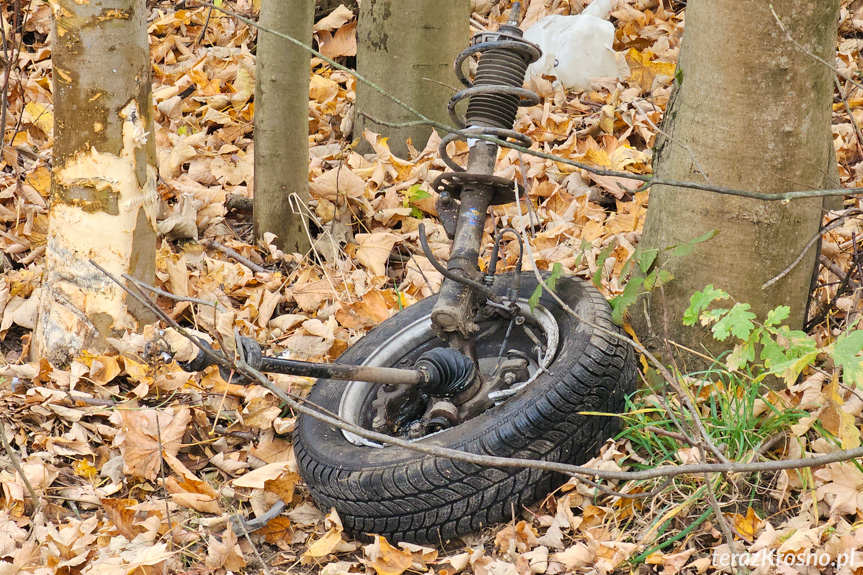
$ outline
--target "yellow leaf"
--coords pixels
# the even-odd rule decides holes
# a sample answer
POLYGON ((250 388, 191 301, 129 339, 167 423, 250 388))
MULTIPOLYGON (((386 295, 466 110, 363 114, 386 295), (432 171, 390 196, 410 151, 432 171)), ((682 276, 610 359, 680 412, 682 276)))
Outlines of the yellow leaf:
POLYGON ((330 554, 341 541, 341 530, 334 526, 323 536, 309 546, 309 547, 302 557, 317 558, 325 557, 330 554))
POLYGON ((376 540, 374 544, 370 546, 370 554, 372 558, 371 566, 374 568, 378 575, 400 575, 405 571, 410 568, 413 562, 411 553, 402 550, 391 546, 384 537, 376 536, 376 540))
POLYGON ((590 149, 585 153, 584 158, 585 163, 591 164, 603 168, 612 168, 612 162, 607 152, 601 149, 590 149))
POLYGON ((96 478, 98 471, 88 459, 81 459, 74 464, 73 468, 75 475, 85 478, 92 481, 96 478))
POLYGON ((123 357, 124 369, 130 380, 134 382, 140 382, 147 379, 146 383, 150 383, 153 379, 148 377, 151 368, 146 364, 137 362, 127 357, 123 357))
POLYGON ((625 58, 630 68, 631 74, 627 81, 640 87, 643 92, 650 92, 652 88, 654 81, 657 76, 666 76, 673 77, 675 73, 675 65, 671 63, 655 62, 650 61, 653 55, 650 51, 640 52, 632 47, 626 54, 625 58))
POLYGON ((88 376, 90 380, 99 385, 106 385, 119 375, 122 371, 118 361, 118 356, 99 355, 99 356, 83 352, 79 360, 90 368, 88 376))
POLYGON ((245 106, 248 101, 254 96, 255 86, 255 78, 252 70, 241 65, 237 71, 237 75, 232 87, 236 92, 231 98, 232 106, 236 109, 240 109, 245 106))
POLYGON ((53 129, 53 113, 47 109, 47 107, 36 102, 28 102, 25 107, 25 111, 30 117, 30 122, 35 125, 47 134, 51 134, 53 129))
POLYGON ((28 174, 25 181, 32 186, 41 196, 48 197, 50 192, 50 185, 51 177, 50 170, 44 166, 40 166, 28 174))
POLYGON ((602 131, 609 134, 612 134, 614 130, 614 121, 615 113, 614 106, 607 104, 602 107, 600 115, 599 126, 602 131))
POLYGON ((765 523, 755 512, 753 508, 749 507, 745 516, 740 514, 732 514, 736 531, 749 541, 753 541, 761 528, 765 523))

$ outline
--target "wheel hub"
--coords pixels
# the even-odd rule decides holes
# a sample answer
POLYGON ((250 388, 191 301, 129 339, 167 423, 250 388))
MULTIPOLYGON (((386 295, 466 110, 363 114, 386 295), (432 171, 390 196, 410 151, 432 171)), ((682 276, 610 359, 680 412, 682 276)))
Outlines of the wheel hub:
MULTIPOLYGON (((532 313, 526 300, 518 300, 519 315, 509 319, 496 315, 481 322, 482 328, 475 337, 478 354, 478 374, 468 386, 442 387, 386 386, 354 381, 348 383, 339 406, 339 415, 348 421, 379 432, 414 440, 457 426, 502 403, 535 381, 554 359, 559 341, 557 322, 551 313, 542 306, 537 306, 532 313)), ((440 354, 453 352, 433 332, 430 318, 426 316, 397 332, 368 356, 362 365, 379 366, 420 367, 424 360, 437 359, 431 363, 441 364, 440 354)), ((353 444, 374 447, 384 447, 349 432, 342 433, 353 444)))

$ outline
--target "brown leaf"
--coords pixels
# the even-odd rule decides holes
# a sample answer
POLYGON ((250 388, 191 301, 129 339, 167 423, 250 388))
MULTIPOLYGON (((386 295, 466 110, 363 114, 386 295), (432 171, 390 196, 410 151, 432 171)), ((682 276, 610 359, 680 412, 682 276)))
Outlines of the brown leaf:
POLYGON ((231 481, 233 487, 241 487, 257 489, 264 489, 267 482, 278 479, 284 474, 293 473, 290 469, 291 463, 287 461, 282 461, 265 465, 231 481))
POLYGON ((237 537, 229 526, 222 535, 221 541, 211 534, 208 539, 208 550, 205 565, 212 569, 224 568, 228 571, 234 571, 242 568, 246 566, 246 562, 237 543, 237 537))
POLYGON ((310 192, 314 197, 329 200, 335 202, 340 199, 344 203, 344 197, 353 198, 359 198, 363 196, 366 188, 366 184, 364 180, 358 176, 348 167, 342 167, 325 172, 310 182, 309 187, 310 192))
POLYGON ((324 30, 329 31, 336 30, 340 28, 346 23, 353 19, 354 15, 352 11, 343 5, 339 5, 338 7, 325 17, 314 24, 313 31, 316 32, 324 30))
POLYGON ((379 536, 375 536, 375 542, 365 547, 366 554, 370 560, 370 566, 375 569, 378 575, 400 575, 412 566, 413 562, 411 553, 402 550, 392 546, 384 537, 379 536))
POLYGON ((674 77, 675 72, 675 65, 670 63, 654 62, 652 60, 653 55, 650 51, 640 52, 633 48, 626 53, 625 58, 630 67, 631 75, 627 81, 631 84, 639 86, 643 92, 649 93, 652 89, 654 81, 658 76, 674 77))
POLYGON ((133 499, 121 499, 105 498, 100 500, 106 515, 110 521, 121 535, 131 542, 136 535, 144 531, 144 528, 134 525, 136 511, 129 508, 139 503, 133 499))
POLYGON ((335 58, 349 56, 355 56, 357 53, 357 45, 356 32, 357 22, 355 21, 341 27, 332 35, 328 32, 321 32, 316 35, 319 41, 321 53, 330 58, 335 58))
POLYGON ((171 408, 161 411, 150 409, 138 411, 122 410, 115 411, 110 418, 111 422, 121 428, 115 439, 115 445, 119 445, 124 461, 124 473, 150 480, 156 479, 162 458, 175 459, 182 445, 181 441, 191 418, 190 410, 184 406, 178 409, 171 408), (159 437, 161 437, 161 453, 159 447, 159 437))
POLYGON ((222 511, 218 501, 218 494, 209 483, 189 474, 185 474, 178 477, 174 475, 166 479, 166 489, 171 494, 172 500, 180 506, 190 508, 205 513, 220 515, 222 511))
POLYGON ((263 535, 266 542, 272 544, 277 545, 282 548, 287 548, 291 542, 294 532, 291 526, 291 522, 289 518, 282 516, 277 516, 270 520, 262 529, 258 531, 258 534, 263 535))
POLYGON ((364 295, 361 301, 348 304, 342 302, 334 317, 341 325, 350 329, 363 330, 374 326, 389 318, 391 314, 391 305, 397 308, 397 302, 393 297, 391 303, 387 301, 383 293, 377 289, 364 295))

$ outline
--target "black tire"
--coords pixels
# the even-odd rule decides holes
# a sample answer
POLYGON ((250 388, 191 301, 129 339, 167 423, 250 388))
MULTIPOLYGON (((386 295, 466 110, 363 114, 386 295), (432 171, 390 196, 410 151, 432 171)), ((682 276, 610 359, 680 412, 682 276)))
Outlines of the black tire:
MULTIPOLYGON (((531 469, 491 468, 421 454, 398 447, 375 448, 353 444, 340 430, 311 417, 301 415, 294 433, 294 446, 300 472, 317 505, 324 511, 336 508, 347 531, 363 539, 372 534, 384 535, 391 541, 439 543, 512 518, 512 511, 535 502, 564 482, 562 475, 531 469)), ((635 389, 636 368, 632 348, 624 342, 580 323, 544 292, 540 302, 556 318, 560 335, 556 359, 537 380, 507 401, 462 424, 420 441, 478 454, 537 459, 580 464, 595 456, 604 441, 619 431, 619 417, 579 414, 584 411, 619 413, 624 409, 625 397, 635 389)), ((433 296, 413 305, 373 329, 339 358, 338 362, 358 364, 407 325, 429 314, 437 298, 433 296)), ((575 278, 560 278, 555 292, 585 320, 615 331, 607 301, 590 284, 575 278)), ((319 380, 309 394, 309 401, 337 413, 345 383, 319 380)), ((523 273, 519 297, 528 298, 538 284, 532 273, 523 273)), ((496 282, 494 290, 505 294, 508 278, 496 282)))

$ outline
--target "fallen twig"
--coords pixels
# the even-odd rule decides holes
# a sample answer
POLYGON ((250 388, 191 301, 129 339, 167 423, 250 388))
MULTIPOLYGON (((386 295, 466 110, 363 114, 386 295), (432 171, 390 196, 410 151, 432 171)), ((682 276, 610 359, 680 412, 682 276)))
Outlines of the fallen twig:
POLYGON ((202 305, 210 306, 214 307, 220 311, 226 311, 224 307, 216 301, 209 301, 197 298, 186 296, 180 296, 145 283, 138 279, 126 274, 122 274, 123 278, 133 283, 138 287, 142 288, 159 295, 176 301, 195 303, 202 305))
MULTIPOLYGON (((348 431, 366 439, 399 447, 432 456, 442 457, 488 467, 529 468, 566 474, 580 479, 584 477, 618 481, 638 481, 692 474, 717 473, 754 473, 816 467, 863 457, 863 447, 805 458, 760 462, 705 463, 658 467, 640 471, 616 471, 596 469, 552 461, 511 458, 470 453, 419 442, 413 442, 369 430, 348 422, 312 403, 291 393, 287 393, 277 387, 261 373, 244 362, 233 362, 207 348, 167 315, 147 297, 133 292, 112 274, 91 260, 92 264, 108 277, 194 344, 213 361, 241 373, 267 389, 297 412, 320 420, 336 428, 348 431)), ((638 349, 645 349, 640 345, 617 333, 581 319, 585 324, 624 340, 638 349)))
POLYGON ((5 432, 5 426, 0 420, 0 441, 3 447, 10 459, 13 466, 21 478, 37 510, 42 506, 41 500, 24 472, 23 468, 11 446, 5 432))
POLYGON ((802 260, 811 247, 826 233, 837 227, 843 222, 845 218, 851 215, 857 215, 863 212, 863 210, 857 209, 853 209, 842 215, 837 218, 837 219, 818 231, 807 243, 792 263, 776 276, 764 283, 761 287, 762 290, 769 288, 790 273, 802 260))
POLYGON ((242 264, 254 272, 268 274, 273 272, 251 261, 234 250, 223 245, 211 239, 207 239, 202 242, 205 247, 218 251, 242 264))

